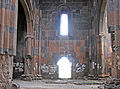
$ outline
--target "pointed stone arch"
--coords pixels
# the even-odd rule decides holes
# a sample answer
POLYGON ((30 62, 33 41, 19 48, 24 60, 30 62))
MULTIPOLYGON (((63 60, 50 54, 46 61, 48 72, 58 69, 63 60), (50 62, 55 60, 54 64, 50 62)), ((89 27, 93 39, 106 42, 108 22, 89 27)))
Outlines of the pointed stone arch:
POLYGON ((32 73, 32 69, 31 71, 32 67, 33 63, 32 65, 33 60, 30 59, 33 59, 33 55, 32 48, 34 45, 33 43, 34 39, 34 30, 33 21, 34 20, 33 17, 32 9, 33 11, 32 7, 33 9, 32 5, 28 5, 31 4, 26 1, 28 0, 19 0, 22 5, 25 15, 26 21, 26 34, 24 38, 25 40, 25 48, 23 49, 24 51, 24 74, 31 74, 32 73))
POLYGON ((28 7, 32 5, 28 5, 27 1, 25 0, 20 0, 20 1, 22 4, 25 12, 26 18, 26 19, 29 23, 31 19, 32 21, 33 17, 33 16, 30 9, 31 8, 33 7, 28 7))
POLYGON ((27 34, 25 38, 26 42, 26 47, 27 49, 26 54, 27 56, 31 56, 32 54, 32 40, 34 37, 33 23, 33 15, 31 10, 32 8, 30 4, 29 6, 26 0, 20 0, 20 2, 21 2, 24 9, 27 23, 27 34))
POLYGON ((106 9, 108 0, 103 0, 102 3, 100 12, 100 16, 99 29, 99 33, 102 28, 103 26, 103 21, 106 9))

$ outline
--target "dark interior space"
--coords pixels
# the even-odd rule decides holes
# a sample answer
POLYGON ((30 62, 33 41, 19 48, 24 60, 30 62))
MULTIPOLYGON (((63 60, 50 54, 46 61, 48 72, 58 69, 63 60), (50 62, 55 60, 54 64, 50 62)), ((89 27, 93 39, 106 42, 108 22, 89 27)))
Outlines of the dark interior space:
POLYGON ((19 9, 18 7, 18 21, 17 28, 18 26, 17 31, 17 49, 16 56, 14 58, 13 72, 13 76, 14 80, 15 78, 19 78, 24 72, 24 60, 25 54, 24 56, 25 52, 25 39, 27 27, 26 18, 24 10, 22 5, 20 1, 21 0, 19 0, 18 5, 19 9))

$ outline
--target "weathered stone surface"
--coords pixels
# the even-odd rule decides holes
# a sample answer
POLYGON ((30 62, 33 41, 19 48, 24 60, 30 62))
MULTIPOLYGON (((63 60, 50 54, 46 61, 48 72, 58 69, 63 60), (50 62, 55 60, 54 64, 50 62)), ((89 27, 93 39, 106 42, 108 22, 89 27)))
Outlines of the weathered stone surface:
POLYGON ((22 75, 21 75, 20 79, 26 81, 39 80, 43 79, 42 78, 42 76, 38 74, 24 74, 22 75))
POLYGON ((11 87, 12 77, 12 73, 13 65, 12 67, 13 63, 13 57, 12 57, 8 55, 0 55, 0 87, 3 87, 0 89, 4 88, 2 89, 6 88, 5 89, 9 88, 8 89, 11 87))
POLYGON ((13 83, 12 85, 12 89, 20 89, 20 85, 16 83, 13 83))
POLYGON ((111 78, 107 80, 104 87, 106 89, 120 89, 120 79, 112 78, 111 78))
POLYGON ((54 79, 58 78, 58 66, 56 65, 48 65, 45 64, 41 65, 41 73, 43 78, 47 78, 54 79))

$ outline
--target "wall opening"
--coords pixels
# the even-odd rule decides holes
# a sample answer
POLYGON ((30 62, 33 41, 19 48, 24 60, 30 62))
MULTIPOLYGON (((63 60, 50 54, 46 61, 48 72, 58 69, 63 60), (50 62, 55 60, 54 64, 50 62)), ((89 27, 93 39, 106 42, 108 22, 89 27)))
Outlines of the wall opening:
POLYGON ((68 14, 61 14, 60 19, 60 35, 68 35, 68 14))
POLYGON ((70 78, 71 78, 71 71, 72 63, 70 61, 67 57, 63 57, 57 62, 58 68, 59 73, 58 71, 58 77, 61 78, 67 78, 65 79, 70 78))
POLYGON ((20 0, 18 0, 19 2, 18 3, 18 16, 17 31, 17 43, 16 56, 14 58, 13 73, 13 79, 19 78, 23 73, 24 75, 24 63, 25 49, 25 38, 27 31, 27 25, 26 18, 25 14, 24 9, 21 2, 20 1, 20 0))

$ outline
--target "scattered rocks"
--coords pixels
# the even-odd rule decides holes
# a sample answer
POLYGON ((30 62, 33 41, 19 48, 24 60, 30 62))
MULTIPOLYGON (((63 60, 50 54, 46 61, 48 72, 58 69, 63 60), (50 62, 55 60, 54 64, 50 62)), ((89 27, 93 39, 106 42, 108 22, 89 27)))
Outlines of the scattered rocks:
POLYGON ((28 81, 37 80, 41 80, 42 78, 42 76, 37 74, 36 75, 30 74, 23 74, 20 78, 21 80, 28 81))
POLYGON ((111 78, 107 80, 104 87, 106 89, 120 89, 120 79, 112 78, 111 78))
POLYGON ((104 85, 100 86, 98 86, 98 89, 104 89, 104 85))
POLYGON ((16 83, 13 83, 12 85, 12 89, 20 89, 20 85, 16 83))
POLYGON ((41 65, 41 73, 43 78, 46 79, 54 79, 58 78, 58 67, 55 65, 48 65, 45 64, 41 65))

